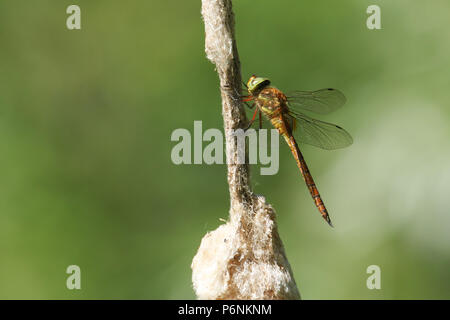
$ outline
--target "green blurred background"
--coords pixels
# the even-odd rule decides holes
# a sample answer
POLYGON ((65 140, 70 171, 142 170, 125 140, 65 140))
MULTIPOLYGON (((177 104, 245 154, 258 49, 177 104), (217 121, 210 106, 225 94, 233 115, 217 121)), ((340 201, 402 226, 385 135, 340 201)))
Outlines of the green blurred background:
MULTIPOLYGON (((200 13, 201 1, 50 1, 0 0, 0 299, 193 299, 190 264, 204 234, 220 226, 219 218, 227 218, 229 206, 225 165, 174 165, 171 161, 171 132, 178 127, 192 130, 194 120, 203 120, 203 128, 222 128, 220 92, 214 66, 205 58, 203 24, 200 13), (82 8, 82 30, 69 31, 66 27, 66 7, 74 3, 82 8), (81 266, 82 290, 67 290, 65 268, 72 264, 81 266)), ((265 195, 277 212, 280 233, 303 299, 450 299, 450 80, 450 2, 443 0, 427 2, 403 0, 391 1, 313 1, 253 1, 235 1, 236 33, 244 80, 254 73, 269 77, 282 90, 309 90, 336 86, 346 94, 349 103, 339 111, 322 119, 340 124, 352 134, 355 143, 349 148, 331 152, 304 145, 303 151, 336 227, 330 229, 318 214, 288 148, 281 143, 279 174, 260 177, 257 166, 251 167, 255 192, 265 195), (366 8, 373 3, 381 6, 382 30, 368 30, 366 8), (366 289, 366 268, 373 264, 381 266, 381 290, 366 289)))

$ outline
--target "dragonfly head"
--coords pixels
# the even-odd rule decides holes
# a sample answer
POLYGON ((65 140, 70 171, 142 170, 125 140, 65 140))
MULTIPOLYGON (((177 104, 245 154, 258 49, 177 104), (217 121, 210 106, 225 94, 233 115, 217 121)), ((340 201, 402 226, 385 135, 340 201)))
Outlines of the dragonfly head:
POLYGON ((254 95, 256 94, 265 87, 269 85, 270 85, 270 80, 267 78, 258 77, 254 75, 252 75, 248 81, 247 83, 247 87, 250 94, 254 95))

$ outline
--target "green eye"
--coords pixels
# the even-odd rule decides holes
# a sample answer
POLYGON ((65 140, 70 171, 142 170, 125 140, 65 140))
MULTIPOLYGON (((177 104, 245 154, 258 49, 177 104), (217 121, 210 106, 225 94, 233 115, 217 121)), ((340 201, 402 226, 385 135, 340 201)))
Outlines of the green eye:
POLYGON ((252 94, 259 90, 263 89, 266 86, 270 84, 270 80, 267 78, 265 78, 253 76, 249 79, 248 86, 248 91, 252 94))

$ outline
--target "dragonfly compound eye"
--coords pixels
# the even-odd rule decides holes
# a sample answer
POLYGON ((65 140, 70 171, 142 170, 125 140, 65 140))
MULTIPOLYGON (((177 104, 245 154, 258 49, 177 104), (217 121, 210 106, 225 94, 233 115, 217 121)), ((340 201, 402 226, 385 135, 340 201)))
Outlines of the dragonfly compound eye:
POLYGON ((269 85, 270 85, 270 80, 267 78, 265 78, 253 76, 249 79, 248 85, 248 89, 252 94, 256 93, 261 90, 265 87, 269 85))

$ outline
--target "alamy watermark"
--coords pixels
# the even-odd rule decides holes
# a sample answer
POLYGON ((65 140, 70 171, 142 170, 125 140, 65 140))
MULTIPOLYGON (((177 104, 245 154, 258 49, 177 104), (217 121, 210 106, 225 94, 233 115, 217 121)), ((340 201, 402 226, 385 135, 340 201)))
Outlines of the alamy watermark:
MULTIPOLYGON (((172 148, 171 157, 172 162, 177 165, 182 164, 205 164, 209 165, 216 164, 224 164, 224 135, 219 129, 211 128, 203 132, 202 121, 194 121, 193 136, 189 130, 183 128, 175 129, 171 135, 171 141, 179 142, 172 148), (208 142, 207 146, 203 147, 203 142, 208 142)), ((261 165, 260 172, 261 175, 275 175, 279 169, 279 132, 275 129, 270 129, 270 154, 268 154, 268 129, 261 129, 257 131, 251 128, 247 130, 239 129, 232 131, 232 136, 236 139, 238 155, 237 160, 237 164, 242 164, 246 163, 246 143, 248 140, 248 164, 257 164, 258 160, 261 165)))
POLYGON ((66 272, 66 273, 70 275, 67 279, 66 281, 66 285, 67 289, 72 290, 76 289, 79 290, 81 289, 81 270, 79 266, 77 265, 71 265, 67 267, 66 272))
POLYGON ((371 275, 367 278, 366 285, 369 290, 377 289, 380 290, 381 288, 381 268, 377 265, 370 265, 369 267, 368 265, 366 272, 371 275))
POLYGON ((381 10, 379 6, 377 5, 371 5, 366 9, 367 14, 370 14, 366 21, 366 25, 369 30, 377 30, 381 29, 381 10))
POLYGON ((71 16, 67 17, 66 23, 67 29, 72 30, 80 30, 81 28, 81 10, 79 6, 77 5, 71 5, 67 7, 66 12, 66 13, 70 15, 71 16))

